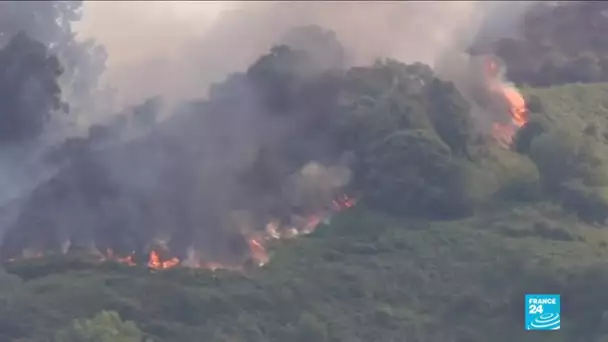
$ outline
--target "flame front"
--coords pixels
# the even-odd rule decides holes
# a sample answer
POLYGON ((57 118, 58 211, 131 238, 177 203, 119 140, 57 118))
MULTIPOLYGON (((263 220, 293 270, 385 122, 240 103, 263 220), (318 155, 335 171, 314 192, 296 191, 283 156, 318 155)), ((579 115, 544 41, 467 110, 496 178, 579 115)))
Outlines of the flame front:
MULTIPOLYGON (((279 239, 292 238, 297 236, 314 232, 321 222, 327 222, 333 213, 352 207, 356 204, 356 199, 345 195, 336 198, 332 203, 332 207, 328 212, 322 211, 303 217, 294 220, 295 224, 286 225, 282 226, 280 220, 274 219, 269 221, 264 232, 259 232, 254 236, 245 236, 249 249, 249 257, 257 266, 261 267, 271 261, 265 245, 267 241, 279 239)), ((164 243, 160 246, 150 251, 145 265, 153 270, 166 270, 177 266, 213 270, 221 269, 233 271, 243 271, 242 264, 232 265, 222 263, 215 261, 204 260, 198 251, 193 248, 187 250, 187 256, 183 261, 170 255, 170 251, 164 243)), ((99 262, 113 261, 128 266, 139 266, 135 250, 126 256, 118 255, 112 248, 107 248, 103 254, 93 246, 90 250, 91 255, 98 257, 99 262)), ((10 262, 25 259, 45 257, 45 253, 35 250, 29 250, 24 250, 23 257, 6 259, 10 262)), ((63 255, 69 250, 62 248, 63 255)))
POLYGON ((180 260, 178 258, 174 257, 173 257, 169 259, 170 260, 162 261, 158 252, 154 250, 152 250, 149 255, 148 267, 152 268, 153 269, 166 269, 171 268, 179 264, 180 260))
POLYGON ((265 248, 260 242, 253 238, 249 238, 248 242, 251 254, 252 260, 257 263, 258 266, 262 266, 266 264, 269 260, 269 257, 267 252, 265 248))
POLYGON ((124 257, 116 256, 113 251, 112 249, 108 248, 106 251, 106 255, 102 257, 102 261, 108 260, 112 260, 129 266, 135 266, 137 265, 134 259, 135 256, 135 252, 133 252, 128 256, 124 257))
POLYGON ((510 108, 510 113, 512 122, 517 128, 521 128, 528 120, 527 114, 527 110, 524 98, 519 92, 518 90, 511 86, 503 86, 502 91, 505 98, 509 104, 510 108))
POLYGON ((500 100, 505 102, 507 107, 508 113, 510 117, 509 123, 494 122, 492 129, 492 134, 495 139, 504 146, 507 147, 511 145, 514 136, 517 130, 527 123, 528 119, 528 112, 524 98, 515 87, 503 81, 501 77, 499 68, 496 62, 493 58, 487 58, 484 67, 490 93, 500 98, 500 100))

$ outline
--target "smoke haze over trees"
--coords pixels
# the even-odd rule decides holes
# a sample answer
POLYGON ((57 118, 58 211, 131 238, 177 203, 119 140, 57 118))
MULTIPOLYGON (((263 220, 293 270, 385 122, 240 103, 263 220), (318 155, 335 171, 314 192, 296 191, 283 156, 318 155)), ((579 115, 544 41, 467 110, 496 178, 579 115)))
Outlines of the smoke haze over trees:
POLYGON ((608 5, 602 2, 588 2, 557 4, 550 2, 536 4, 525 14, 520 37, 506 37, 477 48, 492 52, 503 58, 510 67, 506 77, 516 83, 544 87, 557 84, 581 82, 604 82, 608 80, 608 41, 604 33, 608 27, 608 5))
POLYGON ((57 78, 61 75, 62 71, 59 62, 55 56, 49 53, 44 45, 30 38, 25 33, 21 32, 11 39, 0 51, 0 64, 2 68, 0 79, 0 101, 3 107, 1 119, 3 123, 0 127, 0 139, 5 143, 15 142, 36 138, 40 135, 52 112, 60 108, 60 89, 57 78))
MULTIPOLYGON (((184 46, 164 53, 167 45, 150 43, 150 52, 127 63, 127 52, 76 37, 74 25, 83 16, 81 2, 2 2, 0 5, 0 178, 3 192, 0 261, 13 274, 0 273, 0 341, 140 340, 145 337, 154 341, 521 341, 521 295, 532 290, 555 291, 571 298, 570 308, 580 314, 565 327, 561 341, 599 341, 605 337, 604 262, 608 245, 603 229, 608 218, 608 87, 604 82, 601 3, 514 5, 513 12, 501 12, 501 5, 424 3, 362 5, 278 4, 247 7, 243 3, 220 15, 204 37, 186 37, 184 46), (471 55, 495 52, 504 63, 506 80, 534 87, 522 88, 530 115, 510 146, 503 146, 478 123, 507 117, 490 96, 486 108, 477 93, 486 90, 484 70, 471 55), (244 274, 177 268, 158 273, 142 267, 152 250, 185 261, 195 257, 231 268, 251 264, 251 238, 268 230, 269 221, 303 232, 310 217, 327 221, 307 239, 277 242, 276 253, 265 267, 239 268, 244 274), (114 111, 99 86, 108 61, 108 70, 141 62, 124 94, 134 103, 114 111), (130 267, 86 258, 110 250, 121 257, 132 253, 138 266, 130 267), (336 198, 345 194, 360 199, 356 207, 336 215, 332 210, 336 198), (71 132, 61 118, 70 116, 83 125, 71 132), (373 18, 358 26, 349 16, 373 18)), ((132 48, 168 36, 155 35, 162 27, 143 33, 132 48)))

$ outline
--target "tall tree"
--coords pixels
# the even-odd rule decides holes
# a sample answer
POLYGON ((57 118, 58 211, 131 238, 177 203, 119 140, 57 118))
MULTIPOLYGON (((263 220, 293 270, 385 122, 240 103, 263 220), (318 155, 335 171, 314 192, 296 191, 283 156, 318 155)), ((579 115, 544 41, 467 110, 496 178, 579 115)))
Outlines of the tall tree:
POLYGON ((5 47, 0 50, 0 118, 2 123, 0 127, 0 141, 13 141, 34 138, 42 132, 43 127, 51 112, 59 108, 61 91, 57 80, 62 71, 57 58, 51 55, 43 44, 28 37, 25 33, 22 32, 13 37, 5 47))
POLYGON ((82 1, 2 1, 0 5, 0 47, 6 45, 14 35, 23 31, 31 38, 41 42, 48 48, 49 52, 56 55, 64 69, 60 82, 64 91, 64 96, 69 97, 74 107, 87 104, 90 100, 89 95, 97 87, 99 79, 105 68, 105 63, 107 55, 103 47, 98 44, 93 40, 80 41, 76 39, 76 35, 71 25, 82 18, 82 1))

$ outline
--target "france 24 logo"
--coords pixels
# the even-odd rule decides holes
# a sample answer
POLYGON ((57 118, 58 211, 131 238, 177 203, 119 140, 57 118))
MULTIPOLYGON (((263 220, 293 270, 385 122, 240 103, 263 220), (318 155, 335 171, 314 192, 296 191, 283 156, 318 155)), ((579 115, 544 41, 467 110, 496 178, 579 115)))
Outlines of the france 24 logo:
POLYGON ((560 313, 560 295, 550 294, 527 294, 525 297, 525 322, 526 330, 559 330, 561 318, 560 313))

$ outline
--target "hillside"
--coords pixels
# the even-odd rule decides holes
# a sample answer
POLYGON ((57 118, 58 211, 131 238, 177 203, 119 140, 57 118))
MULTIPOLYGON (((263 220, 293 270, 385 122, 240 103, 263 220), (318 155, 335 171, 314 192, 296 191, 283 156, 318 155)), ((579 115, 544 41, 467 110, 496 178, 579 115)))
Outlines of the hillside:
MULTIPOLYGON (((78 257, 69 256, 19 262, 7 265, 8 274, 2 276, 0 319, 0 341, 41 341, 76 318, 90 318, 102 310, 117 311, 123 319, 133 321, 155 341, 444 341, 597 341, 606 327, 601 321, 608 299, 603 293, 608 281, 608 273, 602 265, 608 256, 608 233, 597 226, 584 224, 575 214, 567 214, 558 206, 544 202, 518 203, 506 202, 468 218, 445 221, 395 218, 359 206, 342 213, 307 237, 279 242, 271 246, 272 262, 261 269, 249 269, 243 274, 220 271, 177 269, 155 272, 142 268, 109 263, 89 263, 78 257), (548 334, 531 334, 523 331, 523 293, 553 292, 562 294, 564 323, 561 331, 548 334)), ((526 89, 525 94, 538 96, 543 105, 545 114, 549 119, 586 121, 596 116, 603 99, 599 94, 606 92, 606 85, 570 85, 546 89, 526 89)))
POLYGON ((602 84, 571 84, 549 87, 551 88, 524 88, 522 92, 529 97, 536 96, 540 99, 544 110, 543 117, 554 122, 559 122, 565 125, 574 125, 581 129, 586 125, 590 123, 595 122, 605 125, 608 119, 608 84, 600 83, 602 84))
POLYGON ((405 339, 416 341, 591 341, 600 329, 597 320, 608 300, 603 294, 608 273, 597 268, 608 255, 608 233, 580 223, 551 206, 539 205, 505 209, 466 220, 446 222, 399 221, 359 209, 344 213, 312 236, 278 246, 268 267, 241 275, 176 269, 157 273, 118 265, 90 266, 80 270, 66 260, 47 261, 37 270, 33 261, 8 269, 31 278, 12 289, 2 291, 1 330, 5 341, 28 336, 45 336, 77 317, 90 317, 102 310, 116 310, 124 318, 134 321, 157 341, 397 341, 405 339), (522 294, 536 291, 562 293, 564 324, 562 331, 543 335, 523 332, 522 294), (593 304, 582 311, 587 302, 593 304))
MULTIPOLYGON (((211 86, 208 93, 167 106, 160 95, 111 115, 80 135, 66 137, 50 147, 41 143, 54 130, 51 118, 69 109, 60 77, 74 72, 53 49, 67 49, 25 31, 15 35, 11 24, 0 30, 7 43, 0 47, 0 111, 6 124, 0 131, 0 149, 37 150, 35 158, 48 176, 27 186, 13 208, 3 207, 0 246, 0 342, 445 342, 608 342, 608 273, 605 263, 608 251, 608 83, 608 59, 608 47, 600 28, 608 23, 604 5, 585 2, 531 6, 523 21, 521 38, 504 38, 463 59, 446 58, 447 67, 463 69, 451 77, 423 63, 384 59, 355 66, 348 64, 348 51, 333 32, 317 26, 294 27, 283 45, 274 45, 244 69, 211 86), (562 330, 549 332, 524 331, 524 295, 528 293, 560 293, 562 330)), ((55 11, 76 18, 79 4, 53 2, 47 9, 49 26, 66 24, 55 11)), ((5 161, 12 166, 30 163, 26 157, 5 161)), ((6 10, 28 11, 17 2, 6 10)), ((59 29, 70 37, 69 24, 59 29)))

